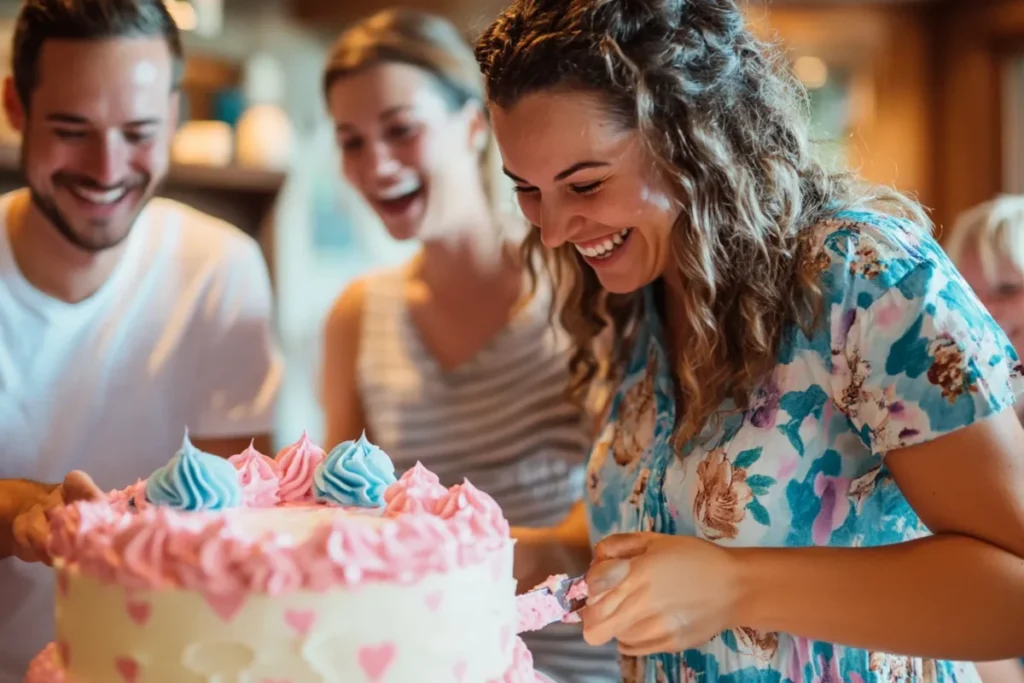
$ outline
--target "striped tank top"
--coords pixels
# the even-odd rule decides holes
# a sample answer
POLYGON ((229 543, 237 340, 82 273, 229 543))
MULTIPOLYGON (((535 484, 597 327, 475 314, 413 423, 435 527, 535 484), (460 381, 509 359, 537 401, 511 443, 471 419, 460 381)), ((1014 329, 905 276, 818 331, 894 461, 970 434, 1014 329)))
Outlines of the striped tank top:
MULTIPOLYGON (((490 343, 465 364, 449 372, 440 367, 422 341, 405 303, 403 271, 389 270, 366 277, 357 374, 357 380, 369 432, 402 472, 420 461, 448 487, 467 479, 494 498, 512 525, 536 527, 557 525, 581 496, 592 421, 563 398, 567 380, 568 338, 548 323, 549 292, 541 290, 490 343)), ((582 640, 580 626, 557 624, 523 637, 534 656, 536 668, 561 683, 603 683, 620 680, 616 652, 613 647, 593 648, 582 640)))

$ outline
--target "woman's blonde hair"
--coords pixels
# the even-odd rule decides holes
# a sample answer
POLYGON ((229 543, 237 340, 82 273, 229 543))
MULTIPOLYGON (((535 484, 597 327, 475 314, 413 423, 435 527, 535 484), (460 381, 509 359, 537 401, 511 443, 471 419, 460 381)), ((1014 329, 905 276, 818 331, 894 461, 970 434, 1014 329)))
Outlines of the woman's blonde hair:
MULTIPOLYGON (((482 79, 471 48, 453 24, 440 16, 408 9, 388 9, 361 20, 340 35, 330 50, 323 75, 323 90, 326 97, 335 81, 380 63, 403 63, 422 69, 433 77, 452 110, 458 110, 470 103, 476 103, 487 116, 482 79)), ((490 203, 496 212, 504 214, 514 213, 511 207, 512 192, 501 170, 501 160, 493 135, 489 134, 480 158, 481 180, 490 203)))
MULTIPOLYGON (((930 224, 921 207, 892 189, 864 185, 849 174, 831 174, 818 160, 810 144, 806 93, 784 63, 782 53, 762 44, 745 26, 743 15, 734 0, 516 0, 480 37, 475 52, 483 70, 489 102, 506 109, 528 94, 561 89, 598 94, 607 112, 624 128, 637 131, 667 181, 677 189, 681 210, 671 236, 672 261, 683 284, 683 329, 675 364, 679 399, 676 444, 698 435, 731 399, 741 411, 777 363, 778 348, 785 326, 796 323, 808 331, 819 322, 821 304, 816 272, 802 263, 807 229, 849 207, 875 208, 908 218, 926 229, 930 224)), ((602 366, 592 343, 610 327, 614 357, 607 368, 625 367, 632 334, 641 313, 640 294, 608 295, 571 245, 554 252, 550 267, 559 289, 568 293, 561 311, 562 324, 575 340, 571 390, 581 400, 602 366)), ((540 250, 539 230, 528 237, 527 250, 540 250)))
POLYGON ((990 287, 1001 284, 1000 271, 1008 264, 1020 275, 1024 275, 1024 195, 1004 195, 967 210, 958 217, 945 244, 946 251, 955 265, 961 266, 968 253, 975 248, 981 264, 983 276, 990 287))

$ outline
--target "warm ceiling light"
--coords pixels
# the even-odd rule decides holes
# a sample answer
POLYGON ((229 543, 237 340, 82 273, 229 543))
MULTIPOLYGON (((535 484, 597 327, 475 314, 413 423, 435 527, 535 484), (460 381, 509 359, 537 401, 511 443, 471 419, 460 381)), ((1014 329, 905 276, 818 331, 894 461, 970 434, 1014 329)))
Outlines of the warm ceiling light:
POLYGON ((197 15, 194 7, 187 0, 166 0, 165 5, 169 13, 180 30, 187 31, 194 31, 197 26, 197 15))
POLYGON ((812 89, 820 88, 826 84, 828 79, 828 66, 821 58, 812 56, 802 56, 795 60, 793 67, 794 72, 796 76, 807 88, 812 89))

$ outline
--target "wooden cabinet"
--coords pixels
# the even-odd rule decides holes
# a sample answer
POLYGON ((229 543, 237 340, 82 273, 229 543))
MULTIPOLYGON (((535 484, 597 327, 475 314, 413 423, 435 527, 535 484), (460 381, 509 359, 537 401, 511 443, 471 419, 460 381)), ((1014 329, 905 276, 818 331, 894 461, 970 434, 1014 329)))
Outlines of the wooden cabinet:
POLYGON ((1002 192, 1022 192, 1021 173, 1024 168, 1024 159, 1020 152, 1020 131, 1024 124, 1020 111, 1021 81, 1018 76, 1024 39, 1024 0, 973 0, 969 2, 943 2, 936 5, 935 30, 937 93, 934 113, 940 125, 936 142, 941 162, 937 168, 938 204, 943 215, 951 217, 1002 192))

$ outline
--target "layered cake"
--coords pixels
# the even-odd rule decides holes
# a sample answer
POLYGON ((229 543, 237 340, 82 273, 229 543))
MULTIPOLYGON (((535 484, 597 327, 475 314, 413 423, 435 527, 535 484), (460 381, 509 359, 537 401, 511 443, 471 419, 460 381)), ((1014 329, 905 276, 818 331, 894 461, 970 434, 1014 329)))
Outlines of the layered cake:
POLYGON ((365 439, 343 443, 327 454, 304 436, 272 459, 251 448, 227 461, 196 449, 186 438, 180 450, 158 472, 99 503, 77 503, 53 514, 51 549, 57 574, 56 639, 32 664, 27 683, 537 683, 530 655, 516 634, 516 612, 509 526, 496 502, 467 481, 447 489, 421 464, 398 477, 388 456, 365 439))

